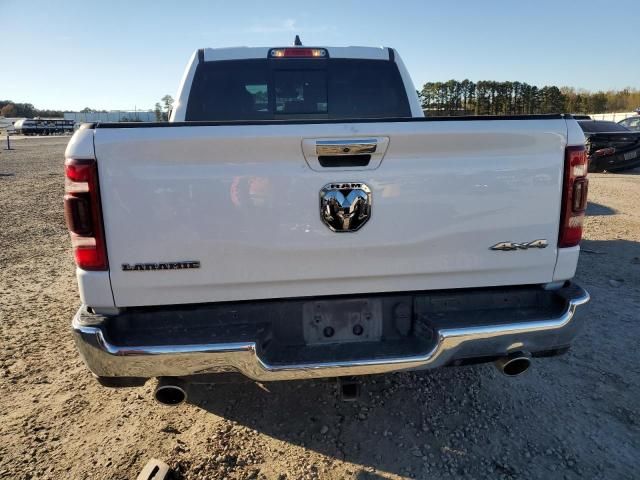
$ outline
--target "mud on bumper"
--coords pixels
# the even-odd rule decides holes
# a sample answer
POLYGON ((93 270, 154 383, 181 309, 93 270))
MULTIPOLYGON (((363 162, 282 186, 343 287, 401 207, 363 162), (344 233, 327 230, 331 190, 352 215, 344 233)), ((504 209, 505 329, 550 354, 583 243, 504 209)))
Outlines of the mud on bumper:
POLYGON ((577 307, 589 301, 589 294, 576 284, 569 283, 557 290, 545 290, 538 286, 419 292, 313 299, 296 299, 128 309, 114 316, 97 315, 82 306, 73 319, 73 332, 79 352, 91 371, 100 378, 142 379, 165 376, 186 376, 226 372, 238 372, 252 379, 263 381, 361 375, 429 368, 482 361, 489 361, 515 351, 524 351, 541 355, 568 347, 580 324, 574 315, 577 307), (339 312, 345 302, 377 305, 378 326, 375 337, 334 342, 311 341, 305 332, 306 310, 322 302, 330 310, 339 312))

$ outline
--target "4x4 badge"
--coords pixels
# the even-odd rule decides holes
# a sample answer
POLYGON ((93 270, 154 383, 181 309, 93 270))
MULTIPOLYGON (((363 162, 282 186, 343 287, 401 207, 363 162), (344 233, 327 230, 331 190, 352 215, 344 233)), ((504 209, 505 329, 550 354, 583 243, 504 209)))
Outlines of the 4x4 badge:
POLYGON ((512 242, 501 242, 494 245, 490 247, 491 250, 506 251, 522 250, 526 250, 532 248, 545 248, 549 245, 546 239, 539 239, 529 242, 520 243, 512 242))

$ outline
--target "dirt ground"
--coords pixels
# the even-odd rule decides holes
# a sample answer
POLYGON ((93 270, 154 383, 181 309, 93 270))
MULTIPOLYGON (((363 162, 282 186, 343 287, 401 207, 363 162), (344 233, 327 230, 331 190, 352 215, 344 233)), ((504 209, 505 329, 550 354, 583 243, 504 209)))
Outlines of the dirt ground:
POLYGON ((189 403, 176 408, 161 407, 152 400, 153 381, 141 388, 114 390, 102 388, 91 378, 74 349, 68 326, 78 304, 70 246, 62 215, 63 153, 68 137, 17 139, 13 151, 0 151, 0 458, 0 479, 133 479, 151 456, 166 460, 178 471, 178 478, 282 479, 513 478, 639 478, 640 472, 640 172, 591 175, 589 214, 577 280, 592 293, 592 302, 579 312, 585 328, 568 354, 561 357, 536 360, 526 375, 513 379, 504 378, 488 365, 366 378, 362 402, 339 402, 333 382, 317 381, 256 385, 252 383, 191 387, 189 403))

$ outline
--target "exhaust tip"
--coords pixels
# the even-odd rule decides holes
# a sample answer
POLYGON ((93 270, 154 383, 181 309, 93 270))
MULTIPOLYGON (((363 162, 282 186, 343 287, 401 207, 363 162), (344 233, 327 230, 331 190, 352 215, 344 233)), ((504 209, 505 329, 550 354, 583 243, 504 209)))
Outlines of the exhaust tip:
POLYGON ((186 388, 183 382, 160 379, 159 383, 154 392, 154 398, 159 403, 166 406, 177 406, 185 402, 187 398, 186 388))
POLYGON ((496 368, 504 375, 508 377, 516 377, 528 370, 531 364, 531 359, 529 354, 520 352, 498 359, 495 363, 496 368))

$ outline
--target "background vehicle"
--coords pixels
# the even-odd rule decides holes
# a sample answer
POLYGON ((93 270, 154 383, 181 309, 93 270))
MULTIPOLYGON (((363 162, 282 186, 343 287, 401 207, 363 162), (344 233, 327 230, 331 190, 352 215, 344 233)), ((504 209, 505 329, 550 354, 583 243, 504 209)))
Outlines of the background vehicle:
POLYGON ((49 119, 36 118, 32 119, 22 119, 15 122, 14 126, 16 134, 29 135, 45 135, 71 133, 74 131, 74 126, 75 122, 73 120, 57 119, 49 119))
POLYGON ((632 117, 629 117, 617 123, 633 131, 640 131, 640 115, 632 117))
POLYGON ((578 122, 585 134, 587 151, 589 158, 589 172, 620 171, 631 169, 640 165, 640 132, 632 132, 622 125, 610 121, 580 120, 578 122))
POLYGON ((590 298, 582 288, 570 282, 576 270, 587 192, 585 138, 571 115, 424 118, 408 72, 394 49, 354 47, 336 48, 283 47, 198 50, 187 67, 169 123, 90 124, 77 131, 67 149, 65 211, 74 246, 82 305, 72 324, 81 356, 103 384, 113 386, 137 385, 152 377, 163 377, 155 396, 164 403, 179 403, 186 394, 180 383, 191 376, 232 370, 261 381, 356 375, 497 360, 500 370, 513 376, 527 369, 531 356, 551 356, 566 351, 578 327, 574 310, 590 298))

